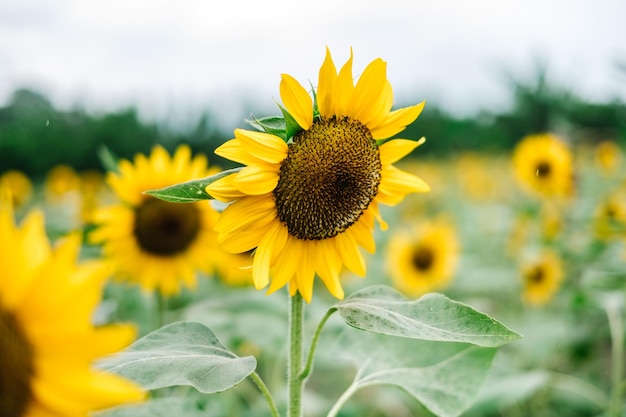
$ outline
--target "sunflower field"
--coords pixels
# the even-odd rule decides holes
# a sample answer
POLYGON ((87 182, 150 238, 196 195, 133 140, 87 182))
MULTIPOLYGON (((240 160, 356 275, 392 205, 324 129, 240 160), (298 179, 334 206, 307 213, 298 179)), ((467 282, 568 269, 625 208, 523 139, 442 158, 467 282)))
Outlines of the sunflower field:
POLYGON ((625 416, 626 186, 626 106, 618 103, 592 104, 544 86, 516 86, 516 106, 510 113, 486 116, 479 120, 458 119, 428 107, 423 97, 397 107, 382 58, 353 71, 352 57, 336 66, 328 49, 313 89, 284 73, 280 79, 278 116, 253 118, 230 133, 207 127, 205 118, 187 135, 140 123, 132 111, 100 117, 56 111, 42 96, 27 90, 16 92, 13 103, 0 111, 0 415, 10 417, 286 416, 290 417, 517 416, 625 416))

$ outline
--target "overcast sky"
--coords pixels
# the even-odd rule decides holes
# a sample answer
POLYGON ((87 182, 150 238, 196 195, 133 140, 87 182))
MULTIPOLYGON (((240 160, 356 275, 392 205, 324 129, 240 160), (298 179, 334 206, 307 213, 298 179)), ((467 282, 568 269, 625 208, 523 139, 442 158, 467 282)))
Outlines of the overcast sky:
POLYGON ((547 63, 549 78, 592 100, 626 99, 626 73, 617 70, 617 62, 626 63, 626 0, 453 0, 361 1, 321 0, 316 2, 269 0, 0 0, 0 103, 4 103, 17 86, 31 86, 41 91, 62 107, 81 105, 98 112, 136 104, 146 117, 175 120, 188 117, 205 108, 227 110, 232 117, 227 124, 271 107, 278 96, 279 73, 289 73, 302 82, 315 81, 328 44, 339 67, 348 57, 350 45, 354 51, 354 69, 358 74, 369 61, 381 56, 388 64, 388 75, 399 103, 405 104, 425 100, 464 115, 482 108, 495 109, 508 103, 507 75, 523 80, 531 80, 539 61, 547 63))

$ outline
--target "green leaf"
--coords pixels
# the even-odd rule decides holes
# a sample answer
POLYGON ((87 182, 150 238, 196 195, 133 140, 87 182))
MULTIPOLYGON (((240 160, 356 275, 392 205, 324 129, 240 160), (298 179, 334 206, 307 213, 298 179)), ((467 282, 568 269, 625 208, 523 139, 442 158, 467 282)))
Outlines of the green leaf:
POLYGON ((173 386, 185 385, 192 386, 202 393, 215 393, 229 389, 240 382, 256 369, 256 359, 251 356, 240 358, 226 348, 217 338, 212 330, 202 324, 193 322, 177 322, 161 328, 136 341, 127 349, 116 355, 104 359, 98 362, 98 367, 107 371, 116 373, 134 381, 149 390, 173 386))
POLYGON ((156 198, 169 202, 178 203, 191 203, 203 200, 213 199, 213 197, 206 192, 206 187, 210 184, 226 176, 240 171, 243 168, 233 168, 205 178, 185 182, 169 186, 161 189, 144 191, 144 193, 156 198))
POLYGON ((253 118, 253 120, 246 120, 246 122, 255 128, 266 133, 272 134, 281 138, 285 141, 287 141, 285 120, 283 117, 275 116, 271 116, 265 118, 259 119, 253 118))
POLYGON ((104 145, 99 147, 97 153, 99 159, 106 171, 117 173, 119 172, 119 160, 121 159, 116 156, 109 148, 104 145))
POLYGON ((462 343, 446 343, 385 336, 379 334, 350 331, 343 333, 339 341, 342 351, 355 362, 359 364, 359 369, 350 390, 354 392, 365 387, 375 385, 391 385, 400 388, 436 415, 442 417, 456 417, 469 408, 475 400, 487 375, 496 352, 497 348, 484 348, 462 343))
POLYGON ((517 339, 521 336, 489 316, 476 310, 470 306, 450 299, 440 294, 427 294, 414 301, 408 300, 395 290, 385 286, 374 286, 359 291, 335 305, 345 322, 351 326, 371 332, 395 336, 434 341, 461 342, 487 347, 497 347, 517 339))
POLYGON ((207 417, 207 411, 198 409, 195 403, 186 398, 181 398, 173 397, 171 398, 158 398, 149 400, 140 404, 118 407, 105 410, 94 413, 94 417, 169 417, 173 416, 196 417, 207 417))

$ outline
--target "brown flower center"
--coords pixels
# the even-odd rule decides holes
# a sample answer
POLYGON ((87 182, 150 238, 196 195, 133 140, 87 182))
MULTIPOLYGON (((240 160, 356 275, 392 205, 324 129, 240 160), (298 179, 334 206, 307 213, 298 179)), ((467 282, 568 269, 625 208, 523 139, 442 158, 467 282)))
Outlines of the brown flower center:
POLYGON ((194 204, 171 203, 149 197, 135 209, 135 221, 133 233, 141 248, 148 253, 160 256, 172 256, 185 251, 194 241, 199 232, 200 222, 200 212, 194 204))
POLYGON ((411 260, 413 265, 417 270, 422 271, 426 271, 430 269, 434 261, 435 256, 433 252, 430 248, 421 246, 416 248, 413 252, 411 260))
POLYGON ((551 165, 547 162, 543 161, 536 165, 535 175, 539 178, 544 178, 549 176, 552 170, 551 165))
POLYGON ((536 284, 534 285, 541 284, 545 279, 545 272, 543 268, 539 266, 535 266, 537 267, 532 268, 527 274, 526 278, 529 284, 536 284))
POLYGON ((331 238, 343 232, 356 222, 376 195, 381 179, 381 164, 379 151, 368 128, 360 122, 346 117, 340 119, 332 117, 317 120, 309 130, 298 133, 289 147, 287 158, 281 163, 279 180, 274 192, 275 202, 279 219, 286 224, 290 235, 303 240, 317 240, 331 238))
POLYGON ((14 315, 3 310, 0 305, 0 416, 13 417, 23 417, 32 398, 31 381, 34 374, 33 350, 14 315))

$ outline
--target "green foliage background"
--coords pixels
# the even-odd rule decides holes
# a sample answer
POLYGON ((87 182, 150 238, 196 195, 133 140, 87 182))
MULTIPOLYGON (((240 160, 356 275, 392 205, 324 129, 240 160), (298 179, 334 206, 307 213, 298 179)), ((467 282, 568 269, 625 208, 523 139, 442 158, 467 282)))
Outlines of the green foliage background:
MULTIPOLYGON (((213 164, 229 169, 232 164, 214 155, 213 150, 232 136, 232 129, 238 126, 226 127, 213 123, 215 116, 206 112, 193 124, 182 129, 173 129, 156 122, 142 121, 136 108, 131 107, 105 114, 93 114, 79 108, 69 111, 58 110, 43 94, 27 89, 18 89, 0 112, 0 173, 9 169, 20 169, 34 179, 40 178, 52 167, 61 163, 70 165, 78 170, 102 169, 98 156, 98 148, 107 146, 114 154, 128 159, 138 152, 147 153, 154 144, 161 144, 171 151, 181 143, 188 143, 194 151, 206 154, 213 164)), ((410 138, 427 137, 427 142, 420 150, 420 155, 444 155, 465 150, 495 152, 508 150, 525 135, 550 130, 566 134, 570 141, 581 143, 610 139, 623 145, 626 141, 626 103, 616 100, 599 103, 591 103, 562 88, 552 86, 546 81, 545 72, 540 71, 532 83, 511 82, 513 104, 511 108, 496 112, 482 111, 471 117, 461 117, 450 114, 429 102, 419 119, 400 135, 410 138)), ((396 108, 415 103, 397 103, 396 108)))

